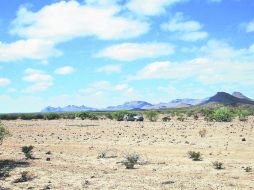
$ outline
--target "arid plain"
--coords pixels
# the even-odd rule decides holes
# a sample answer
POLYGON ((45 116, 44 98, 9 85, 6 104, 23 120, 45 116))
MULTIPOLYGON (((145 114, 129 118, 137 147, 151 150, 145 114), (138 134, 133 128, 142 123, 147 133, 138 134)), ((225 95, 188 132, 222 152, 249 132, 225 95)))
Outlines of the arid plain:
POLYGON ((24 164, 17 164, 10 171, 10 176, 0 181, 0 186, 12 189, 57 189, 61 190, 94 189, 117 189, 121 190, 132 189, 201 189, 205 190, 214 189, 254 189, 254 172, 245 172, 246 167, 254 167, 254 117, 252 116, 245 122, 241 122, 236 119, 232 122, 208 122, 201 118, 197 120, 189 118, 182 122, 174 118, 168 122, 120 122, 108 120, 91 121, 87 120, 54 120, 50 121, 40 120, 25 121, 21 120, 13 121, 1 121, 9 129, 11 136, 5 139, 0 148, 1 160, 11 160, 24 164), (127 154, 135 153, 140 156, 139 164, 135 165, 135 169, 126 169, 122 162, 127 154), (12 183, 15 179, 19 178, 22 171, 29 171, 35 176, 31 181, 20 183, 12 183), (27 145, 34 146, 33 154, 36 159, 26 160, 20 148, 27 145), (192 161, 187 154, 188 151, 199 151, 202 155, 203 161, 192 161), (216 161, 222 162, 225 168, 221 170, 215 169, 212 163, 216 161), (205 136, 201 137, 199 131, 206 129, 205 136))

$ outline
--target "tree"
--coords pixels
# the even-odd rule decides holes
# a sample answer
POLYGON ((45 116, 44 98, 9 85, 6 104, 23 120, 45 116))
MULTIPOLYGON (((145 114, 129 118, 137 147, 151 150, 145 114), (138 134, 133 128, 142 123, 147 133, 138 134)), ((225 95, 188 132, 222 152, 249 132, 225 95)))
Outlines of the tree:
POLYGON ((145 116, 149 119, 148 120, 153 122, 158 120, 159 114, 159 112, 157 111, 149 111, 145 112, 145 116))
POLYGON ((123 121, 125 115, 128 114, 128 111, 122 110, 121 111, 113 112, 112 115, 113 118, 118 121, 123 121))

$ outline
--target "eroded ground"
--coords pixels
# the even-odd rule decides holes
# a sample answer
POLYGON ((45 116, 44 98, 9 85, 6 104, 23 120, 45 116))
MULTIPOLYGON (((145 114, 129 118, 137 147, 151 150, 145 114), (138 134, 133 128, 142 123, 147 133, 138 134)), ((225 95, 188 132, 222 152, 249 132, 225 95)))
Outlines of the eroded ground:
POLYGON ((46 188, 63 190, 94 189, 117 189, 121 190, 132 189, 202 189, 206 190, 213 189, 254 189, 254 172, 245 172, 244 167, 250 166, 254 168, 254 116, 246 122, 235 121, 230 123, 219 123, 207 122, 202 119, 197 121, 190 119, 183 122, 175 120, 168 122, 119 122, 106 120, 96 121, 67 120, 49 121, 3 121, 4 125, 9 127, 12 136, 6 139, 0 147, 0 160, 11 160, 22 162, 26 162, 20 147, 27 145, 33 145, 35 159, 30 161, 26 164, 18 164, 11 169, 10 176, 0 182, 2 186, 12 189, 46 189, 46 188), (120 163, 126 154, 135 152, 140 155, 143 165, 136 165, 136 169, 128 170, 120 163), (12 183, 15 179, 19 178, 22 171, 30 171, 37 177, 31 181, 22 183, 12 183), (203 161, 193 161, 187 156, 187 151, 200 151, 203 156, 203 161), (215 170, 211 162, 220 161, 224 163, 225 170, 215 170), (200 137, 199 131, 205 128, 207 132, 205 138, 200 137), (106 158, 97 159, 102 152, 106 152, 106 158), (52 154, 46 154, 49 150, 52 154), (242 141, 243 137, 247 141, 242 141), (45 160, 50 157, 50 161, 45 160))

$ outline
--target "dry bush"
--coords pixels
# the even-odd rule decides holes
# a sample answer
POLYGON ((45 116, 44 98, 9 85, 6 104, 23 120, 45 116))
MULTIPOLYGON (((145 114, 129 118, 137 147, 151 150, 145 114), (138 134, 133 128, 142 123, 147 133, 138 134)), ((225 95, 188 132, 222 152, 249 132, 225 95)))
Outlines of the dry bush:
POLYGON ((32 172, 27 171, 23 171, 22 173, 21 171, 21 177, 15 180, 14 179, 14 183, 15 183, 27 182, 32 180, 36 177, 35 176, 32 172))
POLYGON ((205 129, 203 129, 199 131, 199 133, 200 137, 204 138, 206 136, 207 132, 207 130, 205 129))

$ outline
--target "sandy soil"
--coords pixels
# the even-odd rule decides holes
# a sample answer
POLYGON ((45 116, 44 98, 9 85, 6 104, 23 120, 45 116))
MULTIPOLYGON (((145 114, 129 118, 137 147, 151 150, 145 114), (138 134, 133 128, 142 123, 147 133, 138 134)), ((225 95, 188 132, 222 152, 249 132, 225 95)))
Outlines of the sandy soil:
POLYGON ((119 122, 106 120, 96 121, 67 120, 49 121, 38 120, 30 121, 1 121, 8 127, 13 136, 6 139, 0 147, 0 160, 11 160, 28 162, 29 165, 18 164, 10 171, 10 177, 0 181, 1 185, 14 190, 19 189, 57 189, 61 190, 96 189, 117 189, 121 190, 132 189, 201 189, 205 190, 214 189, 254 189, 254 172, 245 172, 244 167, 250 166, 254 169, 254 116, 246 122, 235 121, 230 123, 219 123, 207 122, 202 119, 196 121, 191 119, 181 122, 175 119, 169 122, 119 122), (120 163, 128 153, 136 153, 140 155, 142 164, 138 165, 132 170, 125 169, 125 166, 120 163), (20 147, 26 145, 34 145, 34 155, 37 159, 26 161, 20 147), (32 172, 36 176, 32 181, 21 183, 12 183, 15 179, 19 178, 22 171, 32 172), (203 156, 203 161, 193 161, 187 156, 187 151, 200 151, 203 156), (225 170, 214 170, 212 162, 219 161, 224 162, 225 170), (207 132, 205 138, 200 137, 199 131, 205 128, 207 132), (102 152, 106 152, 106 158, 97 158, 102 152), (53 154, 46 154, 49 150, 53 154), (243 137, 247 141, 242 141, 243 137), (50 161, 45 160, 50 157, 50 161))

